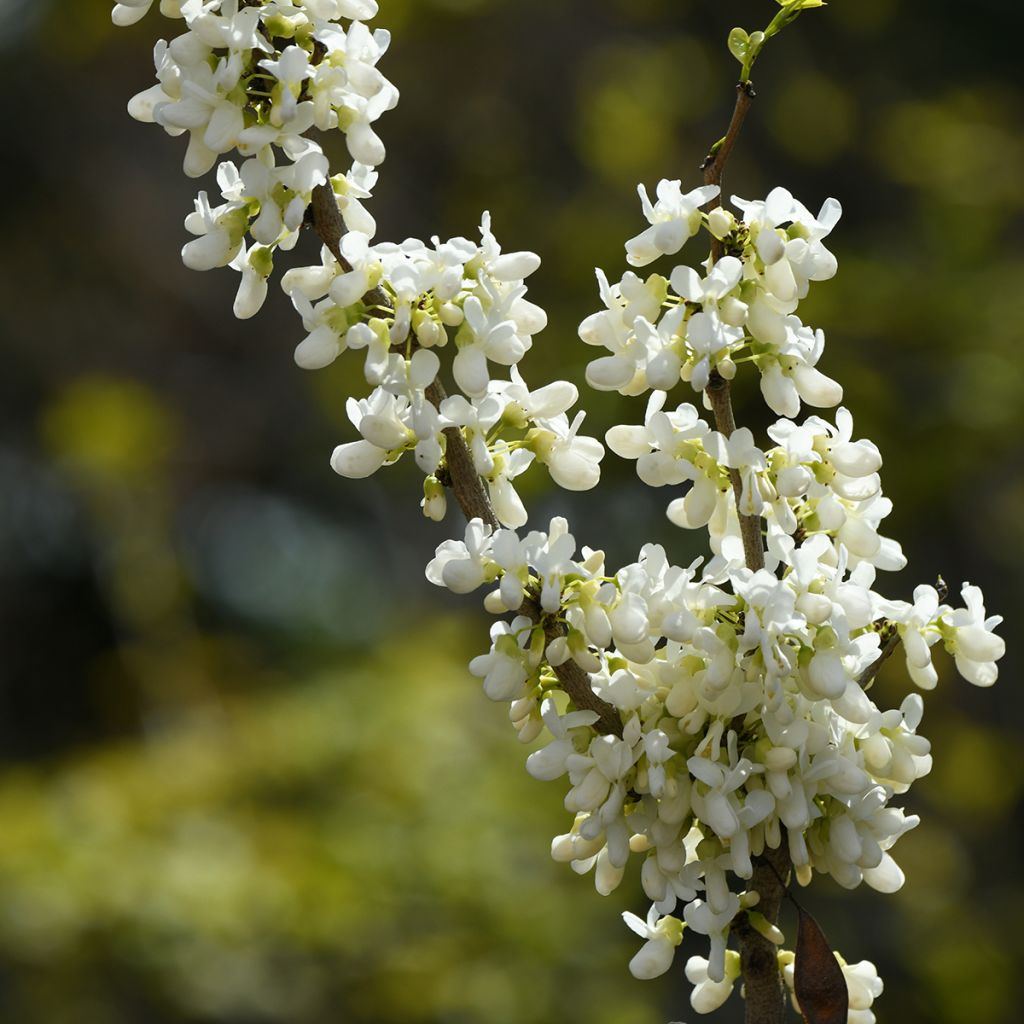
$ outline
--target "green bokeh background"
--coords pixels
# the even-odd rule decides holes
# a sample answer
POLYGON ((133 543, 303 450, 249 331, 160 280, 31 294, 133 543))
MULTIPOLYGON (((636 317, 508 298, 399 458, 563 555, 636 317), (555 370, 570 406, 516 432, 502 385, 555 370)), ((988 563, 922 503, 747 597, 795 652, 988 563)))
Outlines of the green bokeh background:
MULTIPOLYGON (((7 146, 0 326, 0 1020, 29 1024, 484 1024, 648 1024, 693 1018, 681 964, 653 983, 634 982, 624 966, 637 945, 617 915, 647 909, 634 873, 611 899, 548 858, 548 839, 568 826, 559 788, 530 781, 502 709, 485 701, 464 663, 487 646, 479 603, 433 591, 421 576, 428 553, 459 524, 423 522, 411 464, 359 483, 340 480, 326 466, 333 445, 351 437, 343 401, 361 375, 349 359, 313 376, 291 365, 300 324, 276 290, 259 318, 241 325, 230 317, 234 274, 190 274, 176 258, 195 185, 180 174, 182 143, 127 119, 126 98, 151 82, 150 46, 168 25, 156 17, 115 33, 104 2, 0 0, 7 146)), ((1020 1019, 1021 707, 1018 644, 1024 547, 1024 359, 1024 152, 1019 47, 1024 18, 1009 1, 838 0, 800 20, 769 46, 755 73, 758 95, 725 187, 749 199, 783 182, 813 209, 834 194, 846 211, 831 241, 841 272, 811 294, 804 317, 829 335, 823 369, 843 382, 858 430, 883 448, 890 532, 904 543, 912 567, 884 583, 893 597, 937 576, 981 584, 1010 644, 998 687, 982 692, 958 681, 947 662, 924 719, 937 767, 905 801, 925 819, 897 848, 909 882, 892 898, 817 881, 805 901, 847 959, 875 959, 887 983, 876 1009, 880 1022, 1015 1022, 1020 1019)), ((697 165, 728 119, 735 66, 723 45, 730 26, 763 27, 776 8, 767 0, 383 0, 379 23, 395 32, 384 68, 404 97, 379 126, 390 150, 373 206, 383 237, 471 234, 486 207, 506 248, 533 248, 545 261, 531 288, 552 319, 524 364, 527 380, 581 379, 590 352, 575 338, 576 323, 598 305, 592 269, 624 270, 622 242, 642 227, 634 186, 671 176, 698 183, 697 165)), ((646 490, 611 456, 600 489, 581 498, 528 484, 535 521, 566 512, 580 542, 605 548, 616 565, 656 537, 685 565, 703 542, 667 526, 664 494, 646 490)), ((642 417, 642 401, 586 393, 591 432, 642 417)), ((737 386, 737 417, 756 427, 766 422, 751 381, 737 386)), ((905 684, 892 663, 879 686, 896 703, 905 684)), ((737 996, 718 1019, 739 1020, 737 996)))

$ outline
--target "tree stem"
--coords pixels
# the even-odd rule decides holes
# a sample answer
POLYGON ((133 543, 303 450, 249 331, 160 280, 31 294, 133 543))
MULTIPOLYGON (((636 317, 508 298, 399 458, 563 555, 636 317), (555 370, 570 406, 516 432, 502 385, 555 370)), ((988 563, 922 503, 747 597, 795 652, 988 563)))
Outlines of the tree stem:
MULTIPOLYGON (((730 472, 736 503, 746 563, 749 568, 756 572, 764 567, 764 555, 761 531, 761 516, 744 515, 739 513, 742 490, 742 481, 738 469, 732 468, 730 472)), ((727 438, 736 430, 736 426, 732 407, 729 381, 723 378, 716 369, 712 372, 706 392, 713 411, 717 430, 727 438)))
MULTIPOLYGON (((745 1024, 783 1024, 786 1013, 785 993, 778 965, 775 946, 754 929, 744 915, 739 915, 732 929, 740 946, 741 968, 746 1000, 745 1024)), ((791 862, 785 833, 778 849, 768 849, 753 861, 753 874, 748 887, 761 897, 756 909, 772 924, 777 923, 791 862)), ((709 154, 702 165, 705 184, 721 186, 726 163, 732 151, 755 94, 750 80, 737 84, 736 102, 726 135, 709 154)), ((760 517, 740 514, 742 483, 738 469, 731 469, 730 474, 736 501, 746 565, 755 572, 765 567, 760 517)), ((731 384, 716 370, 712 371, 705 393, 714 416, 716 429, 728 439, 737 429, 731 401, 731 384)), ((721 259, 724 249, 722 241, 712 235, 711 264, 721 259)), ((709 211, 722 205, 720 194, 704 208, 709 211)))
MULTIPOLYGON (((777 960, 777 948, 750 925, 745 915, 741 915, 732 928, 740 944, 741 967, 746 1002, 745 1017, 746 1024, 783 1024, 786 1016, 785 991, 777 960)), ((754 868, 749 888, 758 892, 760 900, 755 909, 771 923, 777 925, 785 889, 782 879, 788 878, 791 868, 788 844, 783 831, 783 841, 776 850, 766 849, 762 855, 754 859, 754 868)))

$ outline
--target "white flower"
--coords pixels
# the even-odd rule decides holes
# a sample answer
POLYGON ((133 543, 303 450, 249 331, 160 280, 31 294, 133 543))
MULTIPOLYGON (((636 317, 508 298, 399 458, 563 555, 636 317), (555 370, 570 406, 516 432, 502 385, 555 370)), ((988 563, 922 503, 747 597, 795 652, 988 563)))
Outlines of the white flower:
POLYGON ((116 3, 112 11, 112 20, 115 25, 121 27, 130 26, 143 18, 152 6, 153 0, 124 0, 124 2, 116 3))
POLYGON ((488 580, 493 578, 497 567, 490 556, 493 541, 491 528, 476 518, 467 523, 464 541, 447 540, 437 548, 435 556, 427 566, 426 575, 428 580, 438 586, 444 586, 456 593, 462 594, 471 592, 488 580))
POLYGON ((671 916, 660 917, 656 907, 652 905, 645 921, 630 912, 623 912, 623 920, 629 928, 646 941, 630 961, 629 968, 633 976, 641 980, 649 980, 664 974, 671 966, 677 946, 681 943, 684 927, 682 922, 671 916))
POLYGON ((701 186, 684 195, 681 190, 681 180, 663 180, 659 182, 656 190, 657 202, 652 204, 644 185, 637 186, 644 215, 651 226, 626 243, 627 261, 633 266, 645 266, 662 255, 673 255, 681 249, 686 240, 696 234, 701 222, 700 208, 719 195, 719 186, 701 186))
POLYGON ((930 647, 940 639, 938 620, 942 613, 937 592, 933 586, 921 585, 914 589, 914 605, 903 602, 887 602, 882 607, 887 617, 896 624, 903 647, 908 674, 914 683, 922 689, 933 689, 939 678, 933 664, 930 647))
POLYGON ((233 261, 241 250, 248 221, 245 204, 235 202, 212 208, 206 192, 201 190, 195 202, 195 210, 186 219, 185 228, 197 237, 182 248, 182 260, 189 269, 203 271, 226 266, 233 261))
POLYGON ((749 230, 758 255, 764 266, 764 282, 767 289, 778 302, 787 303, 806 296, 808 281, 824 281, 835 275, 836 258, 821 244, 841 217, 841 205, 834 199, 826 200, 816 218, 785 189, 780 187, 772 190, 764 201, 749 202, 733 196, 733 201, 744 214, 744 223, 749 230), (787 231, 779 227, 787 223, 791 225, 787 231))
POLYGON ((479 252, 478 260, 470 264, 469 273, 474 276, 481 271, 498 281, 520 283, 539 268, 541 261, 539 256, 533 252, 523 251, 503 254, 491 228, 491 216, 489 212, 484 212, 480 227, 482 242, 479 252))
POLYGON ((992 686, 998 677, 998 666, 994 663, 1005 655, 1005 641, 991 631, 1003 621, 1001 616, 986 617, 983 596, 980 588, 965 583, 961 591, 966 607, 943 614, 943 623, 952 629, 952 637, 945 639, 946 647, 954 656, 958 671, 968 681, 978 686, 992 686))
POLYGON ((600 476, 599 464, 604 456, 604 447, 594 438, 577 435, 586 415, 581 410, 570 424, 564 413, 550 419, 537 421, 538 427, 530 433, 529 440, 539 462, 547 467, 552 478, 557 484, 567 490, 580 491, 592 489, 598 483, 600 476))
POLYGON ((291 45, 282 51, 278 60, 264 59, 258 64, 277 79, 278 84, 273 93, 274 98, 272 120, 274 124, 281 125, 291 120, 295 115, 298 97, 304 82, 314 76, 314 69, 310 67, 308 53, 299 46, 291 45))
POLYGON ((849 1000, 850 1024, 874 1024, 875 1016, 870 1011, 874 1001, 882 994, 884 986, 875 966, 872 962, 865 960, 852 964, 848 964, 839 959, 847 986, 849 1000))
POLYGON ((471 397, 481 397, 486 393, 489 380, 487 364, 488 359, 507 365, 512 365, 520 360, 528 347, 520 337, 516 323, 505 315, 505 310, 495 305, 486 311, 476 295, 468 297, 463 307, 465 321, 456 338, 459 349, 452 366, 456 382, 463 393, 471 397))
POLYGON ((709 963, 705 958, 694 956, 688 960, 685 969, 686 977, 694 987, 690 997, 691 1005, 696 1012, 703 1014, 714 1012, 724 1004, 732 993, 735 981, 739 978, 741 971, 740 954, 730 950, 725 953, 725 977, 717 982, 710 978, 708 973, 709 963))
POLYGON ((538 780, 549 781, 561 776, 568 770, 567 761, 576 751, 573 736, 574 731, 591 725, 599 719, 595 711, 575 711, 563 716, 559 715, 553 701, 546 699, 542 706, 542 718, 553 738, 545 747, 531 754, 526 763, 527 771, 538 780))
POLYGON ((490 452, 491 469, 485 476, 489 495, 495 515, 502 525, 515 529, 525 525, 528 518, 526 509, 512 481, 527 470, 535 458, 534 453, 522 448, 512 449, 507 442, 500 440, 495 443, 490 452))
POLYGON ((472 674, 482 678, 484 691, 488 698, 495 701, 513 701, 525 695, 525 683, 539 660, 532 656, 528 646, 532 622, 524 616, 518 616, 511 623, 497 622, 491 628, 492 647, 488 654, 479 656, 472 660, 469 667, 472 674))
POLYGON ((689 267, 679 266, 672 272, 671 281, 673 290, 688 302, 701 305, 701 309, 690 316, 686 326, 686 341, 696 360, 691 370, 690 381, 694 390, 701 391, 706 387, 711 369, 718 361, 720 356, 741 343, 744 337, 742 326, 746 319, 747 305, 734 296, 730 296, 741 280, 743 269, 742 261, 732 256, 725 256, 716 263, 704 281, 689 267))
POLYGON ((625 394, 638 394, 647 388, 645 367, 650 353, 645 342, 638 339, 634 327, 640 316, 650 323, 657 321, 667 290, 667 280, 653 273, 646 281, 628 271, 617 285, 611 285, 603 272, 598 270, 599 291, 606 309, 590 315, 580 325, 579 336, 586 344, 603 347, 613 354, 592 361, 587 367, 586 378, 589 385, 598 390, 617 390, 625 394))
POLYGON ((541 581, 540 603, 543 610, 549 614, 553 614, 560 610, 566 575, 583 575, 583 568, 573 559, 576 549, 576 540, 568 530, 568 523, 563 517, 553 517, 546 534, 538 531, 532 532, 526 539, 529 560, 541 581))
POLYGON ((709 902, 701 899, 694 899, 684 907, 684 917, 686 924, 694 931, 708 936, 712 942, 707 967, 708 978, 716 982, 723 982, 726 976, 726 949, 730 924, 740 909, 739 897, 733 892, 726 896, 723 909, 718 912, 714 911, 709 902))

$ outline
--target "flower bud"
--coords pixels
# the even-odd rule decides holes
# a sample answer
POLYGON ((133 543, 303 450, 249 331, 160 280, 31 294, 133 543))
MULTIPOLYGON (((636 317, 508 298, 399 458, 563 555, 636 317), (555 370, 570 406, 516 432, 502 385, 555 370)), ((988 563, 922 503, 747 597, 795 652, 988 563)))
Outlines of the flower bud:
POLYGON ((324 324, 318 327, 307 336, 295 349, 294 358, 297 365, 304 369, 319 369, 325 367, 333 362, 343 350, 343 346, 337 334, 329 325, 324 324))
POLYGON ((801 398, 806 404, 815 408, 830 408, 839 404, 843 397, 843 389, 841 385, 813 367, 798 364, 793 370, 791 375, 801 398))
POLYGON ((489 263, 488 270, 494 279, 504 282, 515 282, 520 281, 532 274, 539 268, 541 261, 537 254, 525 251, 500 255, 489 263))
POLYGON ((360 479, 368 477, 382 466, 387 455, 386 451, 365 440, 361 440, 340 445, 334 449, 331 459, 331 465, 335 472, 342 476, 352 479, 360 479))
POLYGON ((424 515, 435 522, 439 522, 444 519, 447 507, 447 497, 444 488, 436 477, 432 475, 425 478, 424 485, 424 496, 422 504, 424 515))

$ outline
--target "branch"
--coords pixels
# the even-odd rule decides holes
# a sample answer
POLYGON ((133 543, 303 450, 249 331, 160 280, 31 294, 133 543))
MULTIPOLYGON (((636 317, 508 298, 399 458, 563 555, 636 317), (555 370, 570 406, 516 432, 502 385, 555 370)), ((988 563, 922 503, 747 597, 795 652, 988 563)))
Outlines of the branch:
MULTIPOLYGON (((485 485, 476 471, 471 454, 460 429, 453 426, 443 430, 446 439, 444 480, 467 520, 478 518, 495 530, 500 528, 485 485)), ((623 727, 620 715, 615 707, 594 693, 589 674, 574 661, 570 660, 553 669, 563 688, 578 709, 597 711, 599 718, 594 727, 600 733, 621 736, 623 727)), ((352 267, 341 253, 340 242, 346 229, 330 184, 316 186, 313 192, 310 213, 313 228, 343 269, 350 271, 352 267)), ((567 633, 565 626, 544 613, 534 597, 528 597, 518 611, 544 627, 547 643, 567 633)), ((447 396, 440 380, 436 379, 425 391, 428 399, 437 409, 447 396)), ((368 305, 391 307, 391 299, 378 287, 362 299, 368 305)))
MULTIPOLYGON (((742 481, 738 469, 732 468, 730 472, 736 503, 746 563, 749 568, 756 572, 764 567, 764 555, 761 531, 761 516, 739 514, 742 490, 742 481)), ((727 438, 731 437, 736 428, 731 402, 729 381, 722 377, 717 370, 712 371, 706 393, 714 415, 717 430, 727 438)))
MULTIPOLYGON (((785 994, 774 945, 752 927, 743 914, 732 927, 740 946, 741 965, 746 1001, 745 1024, 783 1024, 786 1012, 785 994)), ((767 849, 755 859, 750 888, 759 894, 758 911, 772 924, 777 923, 785 886, 791 867, 788 844, 784 838, 777 849, 767 849)), ((702 165, 705 184, 721 186, 724 170, 755 94, 750 81, 743 81, 737 87, 736 102, 726 135, 714 146, 702 165)), ((742 484, 738 469, 730 469, 730 475, 736 500, 746 564, 755 572, 765 567, 760 517, 739 514, 742 484)), ((716 369, 712 373, 705 393, 714 416, 717 430, 728 439, 735 432, 736 425, 732 407, 730 383, 716 369)), ((722 257, 724 249, 722 241, 712 236, 711 265, 722 257)), ((709 211, 721 205, 721 193, 704 208, 709 211)))
POLYGON ((886 622, 881 631, 883 635, 888 634, 881 647, 879 652, 874 661, 861 672, 856 681, 862 689, 868 688, 878 674, 883 664, 895 651, 900 644, 901 638, 894 624, 886 622))
MULTIPOLYGON (((721 186, 725 167, 739 134, 755 94, 751 83, 746 81, 737 84, 735 105, 726 135, 712 148, 702 165, 704 184, 721 186)), ((735 495, 747 567, 755 572, 764 567, 764 560, 760 517, 739 514, 742 483, 738 469, 730 469, 730 475, 735 495)), ((714 415, 717 430, 727 438, 731 437, 736 428, 732 407, 730 382, 714 370, 705 392, 714 415)), ((723 242, 712 235, 712 263, 717 262, 723 254, 723 242)), ((709 211, 722 205, 720 194, 703 208, 709 211)))
MULTIPOLYGON (((337 203, 337 199, 329 182, 317 186, 313 189, 309 211, 314 229, 319 237, 345 272, 351 272, 354 268, 343 255, 340 246, 341 240, 346 232, 345 224, 337 203)), ((390 309, 391 303, 390 299, 384 291, 378 287, 367 292, 362 301, 368 306, 381 306, 390 309)))
MULTIPOLYGON (((712 148, 701 165, 705 185, 716 185, 721 188, 724 170, 755 94, 751 82, 745 81, 736 85, 737 97, 733 112, 726 135, 712 148)), ((722 241, 712 236, 712 257, 714 262, 718 261, 723 253, 722 241)), ((707 212, 721 205, 721 192, 718 197, 710 201, 704 208, 707 212)))
MULTIPOLYGON (((783 1024, 786 1017, 786 1001, 781 972, 778 967, 777 948, 750 924, 745 914, 740 914, 732 930, 739 942, 746 1008, 745 1013, 746 1024, 783 1024)), ((755 909, 773 924, 777 924, 791 866, 788 843, 784 833, 779 848, 766 850, 754 860, 754 869, 749 888, 756 891, 761 897, 755 909)))
MULTIPOLYGON (((445 461, 447 472, 444 482, 450 489, 467 521, 477 517, 494 530, 500 529, 500 525, 493 510, 488 493, 475 469, 470 451, 460 429, 452 426, 443 431, 446 440, 445 461)), ((426 397, 437 409, 447 397, 445 390, 438 378, 426 390, 426 397)))

